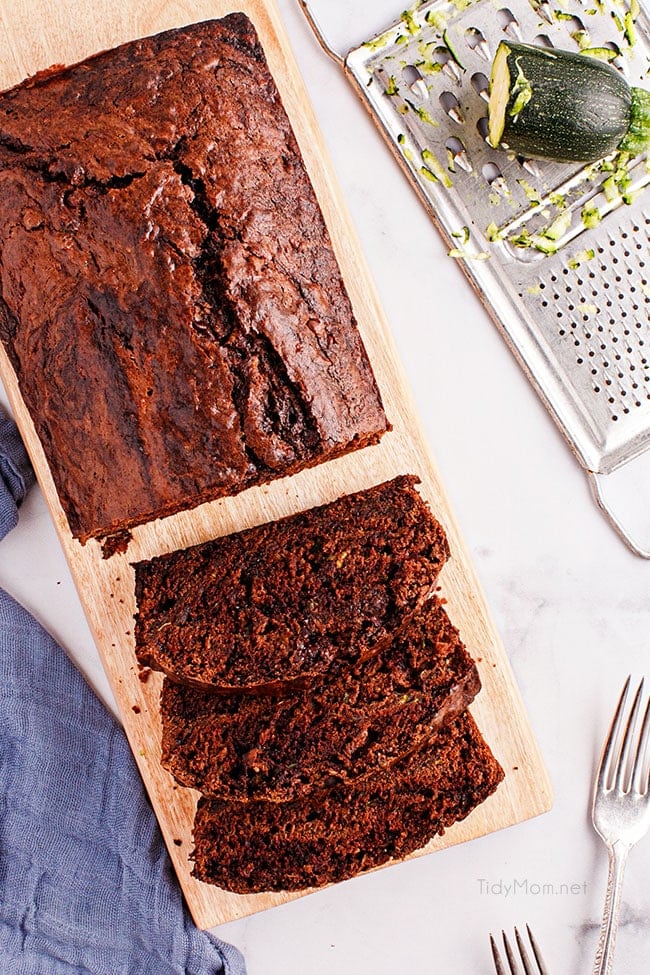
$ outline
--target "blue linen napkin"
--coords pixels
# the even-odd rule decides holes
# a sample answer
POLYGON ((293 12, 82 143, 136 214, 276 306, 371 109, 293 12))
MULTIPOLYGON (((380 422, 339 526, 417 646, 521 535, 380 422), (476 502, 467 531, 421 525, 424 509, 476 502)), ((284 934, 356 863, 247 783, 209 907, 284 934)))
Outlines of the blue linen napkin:
MULTIPOLYGON (((0 974, 9 975, 246 975, 240 952, 196 928, 183 910, 182 897, 125 735, 53 638, 13 599, 0 589, 0 974)), ((21 502, 33 481, 33 473, 14 424, 0 410, 0 539, 15 526, 21 502)))

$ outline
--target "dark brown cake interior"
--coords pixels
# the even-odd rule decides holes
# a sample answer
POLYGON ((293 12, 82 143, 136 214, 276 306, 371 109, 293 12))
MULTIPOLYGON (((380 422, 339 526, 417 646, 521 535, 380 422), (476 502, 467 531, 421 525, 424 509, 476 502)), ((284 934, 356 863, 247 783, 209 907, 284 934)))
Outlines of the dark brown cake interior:
POLYGON ((415 488, 416 478, 406 474, 385 483, 299 514, 135 565, 137 606, 136 651, 141 664, 161 669, 179 681, 219 687, 262 687, 325 673, 337 659, 359 660, 376 652, 432 592, 449 551, 444 532, 415 488))
POLYGON ((293 890, 341 881, 363 871, 410 854, 457 821, 463 819, 495 790, 504 775, 468 712, 449 727, 442 729, 432 744, 406 758, 401 765, 385 771, 356 787, 341 787, 288 804, 265 802, 230 803, 203 798, 199 801, 194 830, 194 875, 199 879, 242 894, 268 890, 293 890))
POLYGON ((262 799, 285 802, 319 789, 368 777, 423 744, 466 709, 481 688, 477 670, 438 599, 429 600, 380 654, 351 668, 338 664, 322 677, 294 690, 268 695, 214 694, 165 679, 161 700, 163 727, 162 762, 181 784, 195 788, 206 795, 235 800, 262 799))

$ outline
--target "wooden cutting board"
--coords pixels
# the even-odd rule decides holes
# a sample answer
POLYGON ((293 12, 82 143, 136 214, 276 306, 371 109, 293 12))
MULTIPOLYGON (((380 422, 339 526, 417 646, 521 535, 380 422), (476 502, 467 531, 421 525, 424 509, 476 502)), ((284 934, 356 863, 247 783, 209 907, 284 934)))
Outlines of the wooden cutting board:
POLYGON ((407 472, 419 474, 422 492, 448 533, 453 556, 440 577, 450 616, 479 664, 483 689, 471 711, 507 774, 504 782, 487 802, 417 855, 474 838, 534 816, 551 808, 550 785, 507 660, 424 439, 408 387, 340 191, 273 0, 112 0, 16 0, 0 6, 0 87, 5 88, 54 63, 72 63, 95 52, 141 36, 242 9, 255 24, 300 145, 325 217, 393 429, 379 444, 295 476, 137 528, 127 553, 104 561, 97 541, 82 546, 72 538, 41 448, 4 351, 0 349, 0 372, 50 509, 119 708, 128 738, 155 810, 190 911, 199 927, 210 927, 284 902, 300 894, 234 895, 191 878, 192 823, 197 793, 177 786, 160 765, 159 674, 143 683, 139 680, 133 646, 134 575, 129 563, 283 516, 407 472))

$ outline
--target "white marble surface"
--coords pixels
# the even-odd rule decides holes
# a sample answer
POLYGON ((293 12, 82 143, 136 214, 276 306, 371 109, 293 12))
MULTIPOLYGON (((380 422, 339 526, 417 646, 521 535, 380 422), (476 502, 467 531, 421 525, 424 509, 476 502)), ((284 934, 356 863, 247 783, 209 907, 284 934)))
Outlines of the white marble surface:
MULTIPOLYGON (((490 972, 487 932, 528 920, 535 928, 552 972, 573 975, 591 970, 606 878, 606 852, 590 827, 588 812, 592 773, 615 699, 626 674, 650 672, 650 565, 629 553, 594 508, 583 473, 437 235, 346 80, 317 47, 294 0, 279 0, 289 35, 426 426, 429 440, 512 663, 557 794, 553 811, 539 819, 464 846, 384 870, 219 929, 219 933, 245 951, 250 975, 375 975, 490 972)), ((110 706, 111 697, 40 492, 34 491, 22 510, 20 525, 0 547, 0 584, 21 600, 62 642, 110 706)), ((649 839, 633 853, 627 877, 616 965, 619 972, 643 972, 650 949, 649 839)), ((392 0, 376 0, 371 15, 362 0, 312 0, 324 24, 341 49, 387 23, 398 10, 392 0)))

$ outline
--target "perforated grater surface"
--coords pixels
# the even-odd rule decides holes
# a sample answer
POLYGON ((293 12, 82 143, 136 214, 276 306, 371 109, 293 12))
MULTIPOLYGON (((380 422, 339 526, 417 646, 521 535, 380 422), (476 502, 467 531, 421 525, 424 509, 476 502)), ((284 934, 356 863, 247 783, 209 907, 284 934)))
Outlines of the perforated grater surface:
POLYGON ((506 7, 503 0, 436 0, 407 9, 393 26, 341 57, 322 34, 308 0, 299 1, 322 47, 340 64, 374 117, 450 248, 539 392, 589 476, 594 496, 614 527, 636 553, 650 559, 650 553, 623 524, 625 513, 615 512, 607 498, 607 479, 650 449, 650 164, 648 153, 631 161, 615 155, 594 166, 533 161, 492 149, 486 142, 488 82, 492 59, 501 38, 572 50, 606 48, 613 63, 633 86, 650 87, 650 22, 647 6, 631 13, 619 0, 513 0, 506 7))

